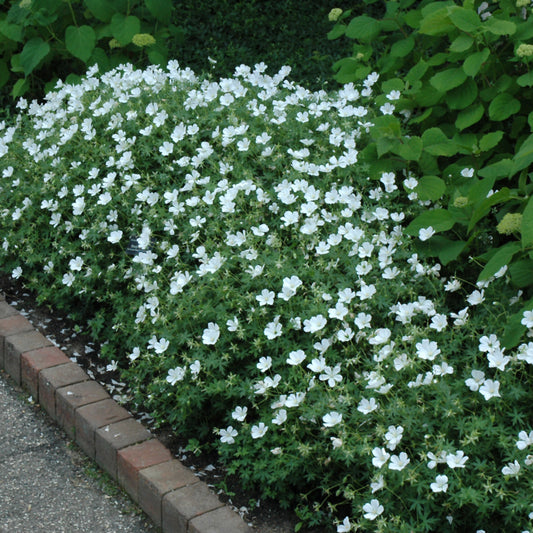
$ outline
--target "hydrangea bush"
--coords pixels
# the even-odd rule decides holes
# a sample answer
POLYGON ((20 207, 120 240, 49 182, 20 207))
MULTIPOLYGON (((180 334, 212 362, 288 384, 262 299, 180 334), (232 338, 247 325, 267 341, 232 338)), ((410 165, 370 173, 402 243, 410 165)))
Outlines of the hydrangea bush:
MULTIPOLYGON (((131 405, 204 446, 216 446, 229 471, 285 505, 297 505, 303 523, 320 524, 324 531, 486 531, 532 529, 533 505, 532 342, 525 336, 516 349, 506 350, 501 341, 501 323, 524 303, 509 285, 505 267, 481 284, 459 279, 417 256, 412 243, 431 237, 431 228, 422 228, 415 239, 403 231, 412 219, 432 204, 416 200, 417 176, 384 171, 372 176, 361 154, 375 117, 393 113, 397 92, 379 94, 378 74, 371 73, 359 87, 349 84, 338 91, 313 93, 287 80, 288 67, 269 77, 264 64, 238 67, 232 79, 201 79, 172 60, 165 71, 155 66, 142 71, 126 65, 100 76, 92 68, 79 86, 60 85, 42 103, 19 101, 20 114, 14 124, 2 124, 0 140, 0 257, 3 269, 38 289, 40 300, 77 308, 89 321, 92 334, 104 342, 101 356, 128 382, 131 405)), ((520 321, 533 335, 533 304, 520 321)))

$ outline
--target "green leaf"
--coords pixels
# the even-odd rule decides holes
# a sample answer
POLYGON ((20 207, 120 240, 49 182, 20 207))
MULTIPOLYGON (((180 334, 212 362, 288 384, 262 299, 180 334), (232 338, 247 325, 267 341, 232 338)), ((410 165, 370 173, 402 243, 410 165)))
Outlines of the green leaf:
POLYGON ((464 109, 471 105, 476 99, 478 95, 478 90, 477 85, 473 79, 468 78, 463 84, 447 93, 446 98, 446 102, 449 108, 455 110, 455 109, 460 110, 464 109))
POLYGON ((110 27, 113 36, 123 47, 132 41, 133 36, 140 32, 140 22, 138 18, 134 16, 126 16, 118 13, 112 16, 110 27))
POLYGON ((341 24, 337 23, 327 34, 328 41, 329 40, 334 40, 344 35, 347 27, 345 24, 341 24))
POLYGON ((379 21, 371 17, 364 15, 352 19, 348 25, 345 34, 348 38, 355 39, 364 43, 373 41, 379 34, 381 30, 379 21))
POLYGON ((487 198, 482 197, 480 198, 484 198, 476 207, 471 217, 467 230, 470 233, 477 223, 480 220, 490 212, 490 208, 495 205, 499 203, 503 203, 509 200, 510 192, 508 188, 502 188, 501 190, 493 194, 487 198))
POLYGON ((431 85, 437 90, 443 93, 451 90, 459 86, 466 80, 467 76, 462 68, 452 68, 436 73, 430 80, 431 85))
MULTIPOLYGON (((533 246, 533 196, 531 196, 528 201, 524 210, 522 219, 521 230, 521 242, 523 247, 526 248, 533 246)), ((533 283, 533 275, 532 277, 532 285, 533 283)))
POLYGON ((413 49, 415 44, 415 39, 411 36, 406 39, 401 40, 397 41, 392 45, 390 50, 390 54, 395 57, 404 57, 408 55, 413 49))
POLYGON ((80 27, 72 26, 67 27, 65 34, 65 44, 68 51, 74 56, 81 60, 85 63, 90 57, 94 49, 96 42, 96 36, 94 30, 89 26, 85 25, 80 27))
POLYGON ((495 35, 511 35, 515 33, 516 29, 516 25, 512 22, 499 19, 494 17, 490 17, 483 23, 483 28, 487 30, 495 35))
POLYGON ((9 23, 6 19, 0 21, 0 33, 10 40, 17 42, 22 42, 23 38, 23 29, 21 25, 9 23))
POLYGON ((412 136, 414 137, 404 138, 402 143, 397 144, 391 151, 399 155, 407 161, 418 161, 422 153, 423 146, 423 142, 421 138, 412 136))
POLYGON ((465 32, 471 33, 478 29, 482 25, 479 17, 472 9, 468 9, 461 7, 455 7, 450 10, 449 17, 453 24, 459 29, 465 32))
POLYGON ((533 86, 533 71, 531 71, 518 77, 516 81, 519 86, 524 87, 529 87, 533 86))
POLYGON ((85 4, 90 12, 99 20, 106 23, 110 22, 112 17, 117 11, 114 6, 114 2, 111 2, 107 0, 85 0, 85 4))
POLYGON ((10 75, 9 69, 5 61, 1 60, 0 61, 0 88, 2 87, 9 81, 10 75))
POLYGON ((484 48, 483 50, 470 55, 463 63, 463 70, 468 76, 475 77, 478 73, 482 66, 490 55, 490 51, 488 48, 484 48))
POLYGON ((404 231, 409 235, 418 236, 419 230, 430 226, 437 232, 447 231, 452 228, 455 223, 455 219, 450 212, 444 209, 436 209, 434 210, 426 211, 417 216, 407 227, 404 231))
POLYGON ((509 94, 507 93, 503 93, 496 96, 489 105, 489 116, 491 120, 500 121, 504 120, 508 118, 519 111, 521 106, 520 102, 509 94))
POLYGON ((514 173, 515 166, 512 160, 508 159, 502 159, 502 160, 483 168, 478 171, 478 175, 482 177, 489 178, 494 178, 511 177, 514 173))
POLYGON ((509 350, 517 346, 528 329, 523 325, 521 323, 524 311, 531 309, 531 300, 523 309, 511 316, 505 328, 502 340, 502 346, 509 350))
POLYGON ((424 131, 422 138, 424 145, 424 150, 432 155, 439 156, 451 156, 457 154, 457 146, 449 139, 446 136, 440 129, 435 127, 424 131))
POLYGON ((513 256, 522 249, 517 242, 510 242, 498 248, 492 257, 487 263, 481 272, 478 277, 478 281, 486 280, 491 277, 503 267, 509 264, 513 256))
POLYGON ((529 113, 528 118, 528 123, 529 125, 531 130, 533 131, 533 111, 529 113))
POLYGON ((35 37, 28 41, 20 54, 20 64, 23 69, 25 76, 29 76, 32 72, 48 54, 50 50, 50 46, 39 37, 35 37))
POLYGON ((14 85, 12 90, 11 93, 14 98, 17 98, 21 96, 26 93, 30 86, 29 84, 29 80, 27 79, 19 79, 14 85))
POLYGON ((518 151, 513 158, 515 173, 529 166, 533 161, 533 135, 530 135, 521 145, 518 151))
POLYGON ((481 151, 488 151, 493 148, 499 143, 503 136, 503 131, 500 130, 493 132, 484 135, 481 139, 479 143, 479 147, 481 151))
POLYGON ((416 81, 420 80, 424 75, 428 69, 428 65, 424 60, 420 60, 419 62, 410 69, 406 76, 406 80, 412 84, 416 81))
POLYGON ((145 0, 145 4, 152 15, 160 22, 167 23, 171 20, 173 7, 171 0, 145 0))
POLYGON ((446 185, 444 181, 440 178, 436 176, 423 176, 419 181, 415 191, 418 195, 419 199, 423 201, 431 200, 432 201, 436 201, 440 199, 444 193, 446 189, 446 185))
POLYGON ((463 52, 467 50, 471 47, 474 42, 474 38, 472 36, 465 34, 461 34, 453 40, 450 46, 450 51, 457 53, 463 52))
POLYGON ((420 24, 419 33, 433 36, 446 34, 454 27, 450 20, 447 8, 441 8, 425 16, 424 17, 420 24))
POLYGON ((483 104, 479 103, 471 106, 466 109, 462 110, 457 116, 455 123, 456 127, 460 130, 463 130, 468 127, 476 123, 481 119, 484 114, 484 109, 483 104))
POLYGON ((509 272, 511 277, 511 281, 516 287, 521 288, 525 288, 531 286, 533 283, 533 260, 529 259, 523 259, 525 260, 517 261, 513 262, 509 267, 509 272))

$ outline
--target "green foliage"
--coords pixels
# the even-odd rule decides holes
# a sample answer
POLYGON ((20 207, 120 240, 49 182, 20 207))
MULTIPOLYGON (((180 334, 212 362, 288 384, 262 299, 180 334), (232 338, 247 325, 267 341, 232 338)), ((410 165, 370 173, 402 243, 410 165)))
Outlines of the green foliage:
MULTIPOLYGON (((533 37, 533 28, 529 6, 509 0, 489 4, 485 2, 423 1, 400 0, 381 3, 383 10, 380 16, 360 15, 350 19, 350 12, 344 13, 329 32, 328 39, 339 39, 342 35, 354 41, 353 54, 336 62, 334 66, 336 80, 345 83, 361 80, 372 70, 378 73, 384 86, 399 92, 385 100, 396 107, 371 129, 377 148, 372 165, 376 174, 387 160, 397 168, 405 168, 421 177, 415 192, 428 207, 437 209, 419 215, 407 229, 413 234, 429 226, 447 237, 436 246, 423 243, 420 252, 446 257, 451 263, 450 267, 466 274, 464 264, 465 254, 474 255, 484 267, 479 275, 480 282, 495 271, 495 267, 509 267, 514 285, 531 292, 533 285, 533 270, 527 283, 525 271, 533 258, 533 173, 529 172, 533 159, 533 48, 529 43, 533 37), (499 224, 507 214, 522 214, 521 224, 509 231, 500 232, 511 227, 499 224)), ((369 7, 375 2, 366 0, 369 7)))
POLYGON ((145 65, 149 62, 163 64, 167 62, 169 46, 175 46, 185 38, 182 28, 170 22, 173 9, 172 0, 135 0, 131 1, 85 0, 77 2, 70 0, 16 0, 0 17, 0 86, 4 94, 9 91, 14 98, 24 95, 40 96, 44 85, 52 86, 58 78, 86 71, 88 66, 98 63, 102 72, 126 62, 145 65), (140 34, 150 35, 153 39, 149 46, 137 45, 134 37, 140 34))
MULTIPOLYGON (((128 384, 122 399, 187 440, 192 453, 217 450, 231 474, 287 507, 296 507, 301 521, 325 532, 350 530, 354 524, 367 531, 407 532, 462 531, 471 528, 531 530, 532 448, 533 299, 526 301, 509 282, 515 270, 524 283, 525 260, 515 263, 510 275, 496 268, 522 245, 515 241, 487 260, 487 279, 481 284, 444 276, 440 264, 417 253, 417 235, 449 230, 461 216, 442 207, 427 211, 417 195, 439 202, 446 182, 434 174, 420 177, 383 168, 378 176, 367 173, 376 165, 371 126, 396 134, 400 125, 395 116, 381 114, 382 101, 398 84, 385 82, 385 93, 371 74, 361 86, 313 92, 288 80, 289 66, 270 77, 262 64, 238 67, 231 78, 200 77, 171 60, 166 70, 153 66, 141 71, 127 64, 99 76, 93 66, 77 85, 62 84, 41 103, 19 100, 20 115, 8 123, 0 122, 0 266, 38 291, 41 299, 75 309, 102 346, 99 357, 128 384)), ((469 243, 437 235, 423 242, 442 262, 454 260, 469 243)), ((481 216, 499 192, 485 198, 497 179, 489 176, 456 202, 458 206, 474 203, 481 216)), ((446 151, 446 136, 434 127, 421 136, 414 150, 446 151)), ((511 212, 501 230, 519 229, 523 218, 511 212)))

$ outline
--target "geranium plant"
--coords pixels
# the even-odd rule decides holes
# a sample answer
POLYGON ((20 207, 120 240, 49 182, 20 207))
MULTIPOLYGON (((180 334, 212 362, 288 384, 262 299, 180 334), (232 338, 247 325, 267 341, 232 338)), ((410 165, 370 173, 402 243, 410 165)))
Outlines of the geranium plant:
MULTIPOLYGON (((288 80, 289 67, 270 77, 264 64, 238 67, 232 79, 201 79, 172 60, 165 71, 155 66, 142 71, 126 65, 100 76, 93 67, 79 86, 59 84, 43 103, 19 101, 20 114, 13 124, 2 124, 0 143, 0 258, 4 269, 37 289, 42 300, 77 308, 89 321, 91 333, 103 342, 102 356, 128 383, 132 408, 149 412, 156 422, 218 450, 229 472, 285 505, 297 505, 303 523, 320 524, 324 531, 458 531, 470 528, 532 527, 533 421, 531 417, 533 345, 524 334, 517 348, 509 352, 501 345, 502 324, 510 313, 527 305, 509 284, 505 267, 478 285, 445 273, 439 263, 421 260, 413 243, 430 238, 434 229, 424 226, 414 238, 405 232, 407 225, 427 207, 416 197, 417 175, 369 168, 364 155, 372 125, 390 111, 397 93, 380 93, 378 73, 370 73, 359 86, 349 84, 337 92, 311 92, 288 80)), ((525 331, 533 331, 533 303, 520 318, 525 331)))

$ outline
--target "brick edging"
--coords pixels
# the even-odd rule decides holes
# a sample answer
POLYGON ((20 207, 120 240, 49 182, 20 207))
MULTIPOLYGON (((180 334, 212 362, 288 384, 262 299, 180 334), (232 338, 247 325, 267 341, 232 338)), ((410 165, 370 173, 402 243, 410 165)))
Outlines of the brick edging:
POLYGON ((236 512, 222 503, 212 491, 187 468, 174 458, 168 449, 125 409, 115 402, 101 385, 92 379, 49 340, 35 329, 29 321, 5 301, 5 297, 0 292, 0 370, 5 370, 15 382, 29 390, 35 400, 61 428, 126 491, 164 533, 251 533, 251 529, 236 512))

